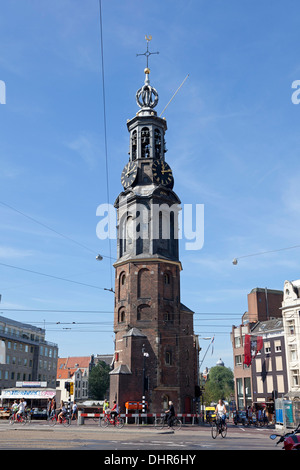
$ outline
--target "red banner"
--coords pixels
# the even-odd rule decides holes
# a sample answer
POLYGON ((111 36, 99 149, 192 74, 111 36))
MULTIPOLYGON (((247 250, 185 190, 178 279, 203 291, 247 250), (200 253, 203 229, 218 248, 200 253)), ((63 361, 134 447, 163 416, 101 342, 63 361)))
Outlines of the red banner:
POLYGON ((263 340, 262 336, 246 335, 245 334, 244 353, 244 363, 245 365, 250 366, 252 362, 252 361, 260 350, 262 349, 263 345, 263 340))

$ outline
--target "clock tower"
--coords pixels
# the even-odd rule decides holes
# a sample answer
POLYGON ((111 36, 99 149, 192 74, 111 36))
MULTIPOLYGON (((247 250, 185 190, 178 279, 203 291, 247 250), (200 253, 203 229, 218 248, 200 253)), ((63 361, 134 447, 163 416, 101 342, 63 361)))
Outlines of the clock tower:
POLYGON ((176 412, 193 412, 193 400, 195 396, 195 387, 198 383, 198 359, 197 339, 194 334, 193 325, 193 312, 180 302, 180 274, 182 267, 179 259, 178 238, 178 216, 180 209, 180 200, 173 190, 174 180, 171 168, 164 158, 167 151, 165 137, 167 126, 166 120, 157 116, 155 109, 158 102, 158 93, 150 84, 150 73, 147 56, 144 84, 136 93, 136 100, 139 110, 134 117, 127 122, 129 137, 129 160, 125 165, 121 175, 121 183, 124 190, 120 193, 115 202, 117 213, 117 260, 114 265, 115 273, 114 331, 115 339, 114 368, 110 375, 110 402, 116 400, 124 413, 126 402, 146 400, 148 413, 159 412, 168 406, 169 399, 173 401, 176 412))

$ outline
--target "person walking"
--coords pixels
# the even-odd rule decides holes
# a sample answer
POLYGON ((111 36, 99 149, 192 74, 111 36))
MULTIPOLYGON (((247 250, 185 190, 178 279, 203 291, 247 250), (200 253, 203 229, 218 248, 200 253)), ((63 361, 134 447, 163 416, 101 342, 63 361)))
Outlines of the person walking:
POLYGON ((72 408, 72 415, 71 419, 73 420, 77 419, 77 415, 78 411, 77 403, 74 401, 76 400, 74 400, 72 408))

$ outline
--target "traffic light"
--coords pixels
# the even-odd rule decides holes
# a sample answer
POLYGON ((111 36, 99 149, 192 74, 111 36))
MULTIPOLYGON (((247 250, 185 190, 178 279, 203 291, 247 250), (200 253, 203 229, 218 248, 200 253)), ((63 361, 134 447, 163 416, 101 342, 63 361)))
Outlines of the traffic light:
POLYGON ((65 388, 71 396, 72 395, 74 394, 74 383, 72 382, 65 382, 65 388))

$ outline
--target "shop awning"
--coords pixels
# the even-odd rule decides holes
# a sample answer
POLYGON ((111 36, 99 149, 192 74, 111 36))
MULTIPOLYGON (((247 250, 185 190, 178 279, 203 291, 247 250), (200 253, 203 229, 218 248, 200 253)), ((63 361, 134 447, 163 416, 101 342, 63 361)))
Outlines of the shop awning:
POLYGON ((49 389, 41 388, 37 389, 27 388, 29 389, 24 388, 21 388, 17 389, 3 389, 1 393, 0 398, 1 400, 6 399, 22 399, 20 398, 29 399, 44 399, 53 398, 56 394, 56 390, 54 389, 49 389))

